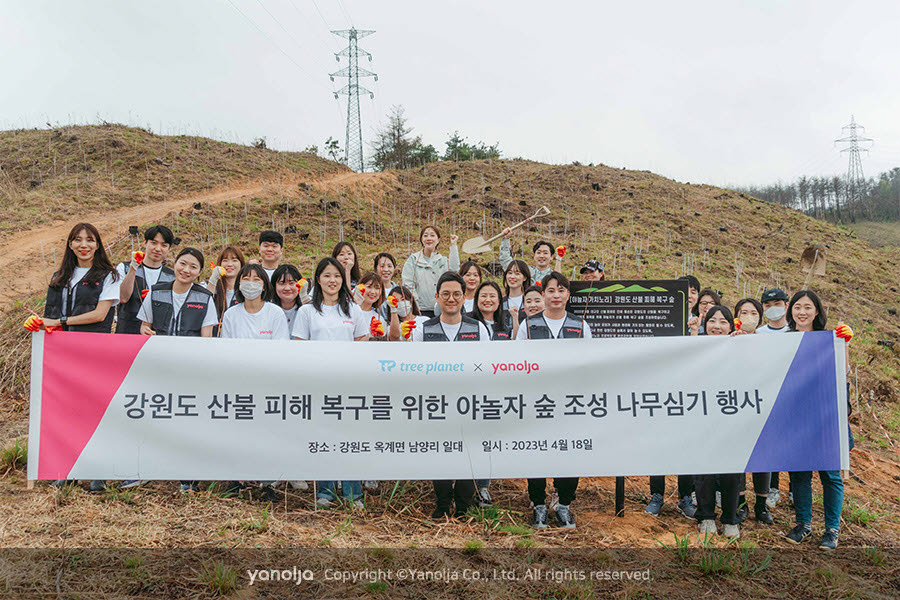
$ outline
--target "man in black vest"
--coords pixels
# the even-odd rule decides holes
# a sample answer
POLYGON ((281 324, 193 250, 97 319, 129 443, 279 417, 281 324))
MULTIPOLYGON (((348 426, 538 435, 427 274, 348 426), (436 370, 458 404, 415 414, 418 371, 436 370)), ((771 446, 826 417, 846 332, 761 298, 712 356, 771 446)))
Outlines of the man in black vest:
MULTIPOLYGON (((460 341, 490 341, 490 335, 483 323, 461 314, 464 303, 465 282, 457 272, 448 271, 441 275, 437 283, 436 300, 441 310, 440 315, 426 321, 422 327, 413 330, 413 341, 419 342, 460 341)), ((433 485, 436 498, 436 507, 432 515, 433 520, 451 515, 451 504, 455 501, 455 516, 459 517, 465 514, 474 501, 475 489, 474 479, 434 480, 433 485)))
POLYGON ((117 267, 120 279, 120 302, 117 308, 117 323, 115 333, 132 334, 140 334, 141 321, 136 318, 144 298, 153 285, 174 281, 174 272, 163 264, 174 241, 173 231, 163 225, 156 225, 144 231, 144 256, 142 261, 133 257, 130 263, 121 262, 117 267))
MULTIPOLYGON (((591 332, 588 324, 582 319, 565 310, 570 294, 569 280, 563 275, 554 271, 544 277, 542 284, 545 310, 530 317, 519 328, 516 339, 560 339, 591 338, 591 332)), ((577 477, 555 477, 554 484, 558 493, 559 501, 556 507, 556 518, 561 527, 574 529, 576 525, 568 505, 574 500, 579 480, 577 477)), ((528 491, 530 499, 534 505, 533 527, 537 529, 547 528, 546 478, 528 478, 528 491)))

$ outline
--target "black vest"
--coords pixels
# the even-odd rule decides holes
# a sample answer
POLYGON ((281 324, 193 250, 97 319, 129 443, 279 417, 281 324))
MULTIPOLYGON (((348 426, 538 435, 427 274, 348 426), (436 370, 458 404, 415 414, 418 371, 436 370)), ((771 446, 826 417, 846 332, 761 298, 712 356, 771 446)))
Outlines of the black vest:
POLYGON ((174 314, 173 293, 173 282, 154 285, 150 293, 152 301, 152 329, 159 335, 165 335, 199 337, 208 308, 213 296, 211 292, 196 284, 192 285, 178 314, 174 314))
MULTIPOLYGON (((116 333, 129 334, 140 334, 141 321, 136 318, 143 301, 141 297, 142 290, 149 289, 143 276, 144 269, 142 264, 136 271, 132 293, 128 301, 118 305, 117 310, 116 333)), ((172 270, 162 265, 157 284, 172 282, 175 278, 172 270)), ((131 263, 123 263, 125 267, 126 276, 131 263)))
MULTIPOLYGON (((528 339, 553 339, 553 336, 542 312, 527 318, 526 324, 528 328, 528 339)), ((579 338, 583 338, 583 320, 566 311, 566 316, 559 333, 558 338, 562 339, 579 338)))
POLYGON ((486 323, 484 323, 486 328, 488 329, 491 334, 491 341, 502 340, 508 340, 512 339, 512 317, 505 310, 500 313, 503 315, 505 328, 503 331, 498 331, 495 326, 493 327, 488 327, 486 323))
MULTIPOLYGON (((102 291, 106 273, 96 282, 87 281, 94 273, 93 267, 66 295, 66 306, 63 305, 63 290, 69 282, 59 287, 48 287, 44 313, 44 317, 51 319, 59 319, 64 315, 68 317, 89 313, 96 308, 102 291)), ((103 321, 86 325, 67 325, 63 330, 70 331, 111 333, 115 308, 111 307, 103 321)))
MULTIPOLYGON (((458 333, 453 341, 480 341, 480 323, 476 320, 470 317, 463 315, 458 333)), ((445 341, 449 341, 440 323, 440 315, 426 321, 423 326, 423 340, 427 342, 445 341)))

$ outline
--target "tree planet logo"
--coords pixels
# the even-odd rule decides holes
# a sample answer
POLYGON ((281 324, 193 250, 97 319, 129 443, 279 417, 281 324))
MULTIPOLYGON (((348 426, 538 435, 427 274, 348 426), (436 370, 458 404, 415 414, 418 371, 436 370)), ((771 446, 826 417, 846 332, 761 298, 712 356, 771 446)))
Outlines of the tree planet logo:
POLYGON ((539 371, 540 367, 539 363, 534 363, 526 361, 520 361, 522 362, 510 363, 491 363, 495 375, 499 372, 516 372, 528 374, 539 371))

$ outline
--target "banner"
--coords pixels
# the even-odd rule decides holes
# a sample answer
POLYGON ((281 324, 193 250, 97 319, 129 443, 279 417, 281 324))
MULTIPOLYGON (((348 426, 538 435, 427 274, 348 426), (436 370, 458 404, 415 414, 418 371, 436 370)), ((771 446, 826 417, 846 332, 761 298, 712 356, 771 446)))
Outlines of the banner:
POLYGON ((567 307, 568 311, 584 319, 591 328, 592 336, 597 338, 618 337, 652 337, 690 335, 687 327, 688 313, 688 282, 683 280, 623 280, 605 281, 571 281, 571 294, 567 307))
POLYGON ((849 468, 844 342, 828 331, 802 334, 525 341, 515 342, 371 343, 235 340, 63 332, 33 335, 28 479, 167 479, 229 480, 514 478, 540 476, 593 476, 823 470, 849 468))

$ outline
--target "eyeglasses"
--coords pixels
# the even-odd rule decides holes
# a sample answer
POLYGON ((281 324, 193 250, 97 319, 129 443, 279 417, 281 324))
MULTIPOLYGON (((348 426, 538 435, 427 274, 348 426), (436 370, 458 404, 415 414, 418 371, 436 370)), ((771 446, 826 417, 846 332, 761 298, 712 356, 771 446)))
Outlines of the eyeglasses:
POLYGON ((457 300, 463 297, 463 292, 450 292, 446 291, 441 293, 439 297, 444 300, 448 300, 448 299, 452 298, 457 300))
POLYGON ((705 301, 699 303, 699 306, 703 306, 710 307, 715 305, 715 302, 713 301, 705 301))

